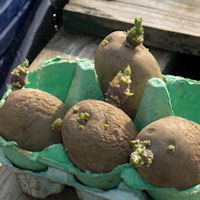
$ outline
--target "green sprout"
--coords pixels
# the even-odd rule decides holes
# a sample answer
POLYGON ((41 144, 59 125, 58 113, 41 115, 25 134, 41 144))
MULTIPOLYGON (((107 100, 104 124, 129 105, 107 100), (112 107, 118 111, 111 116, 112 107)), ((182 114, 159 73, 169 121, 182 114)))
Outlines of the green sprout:
POLYGON ((144 40, 143 36, 144 34, 144 30, 142 24, 142 19, 141 17, 139 18, 135 18, 135 20, 134 27, 133 27, 129 30, 127 32, 127 36, 126 41, 124 45, 128 47, 134 47, 141 44, 144 40))
POLYGON ((24 68, 28 68, 29 66, 29 61, 26 57, 25 59, 21 66, 24 68))
POLYGON ((23 86, 18 82, 14 83, 12 85, 13 88, 21 88, 23 86))
POLYGON ((11 72, 11 75, 19 76, 20 74, 19 75, 19 70, 17 68, 15 69, 11 72))
POLYGON ((129 47, 127 48, 132 48, 132 44, 131 46, 128 42, 124 42, 124 46, 129 47))
POLYGON ((60 118, 56 118, 56 120, 54 121, 52 125, 52 129, 56 130, 60 132, 61 132, 62 126, 62 122, 64 121, 60 118))
POLYGON ((152 163, 153 158, 154 160, 154 156, 152 152, 152 151, 147 148, 151 144, 149 140, 147 140, 141 141, 140 139, 136 139, 138 140, 134 140, 130 142, 134 145, 135 151, 131 153, 130 158, 130 163, 135 167, 139 167, 144 166, 149 167, 152 163))
POLYGON ((78 127, 80 130, 84 130, 85 128, 85 126, 80 124, 78 127))
POLYGON ((105 46, 109 44, 109 41, 105 39, 104 38, 103 43, 105 46))
POLYGON ((115 96, 111 95, 110 94, 110 99, 111 99, 118 105, 120 105, 120 101, 118 96, 116 94, 115 96))
POLYGON ((25 80, 24 81, 24 85, 26 85, 30 83, 29 81, 25 80))
POLYGON ((140 141, 142 145, 143 144, 144 146, 148 146, 146 145, 150 146, 151 143, 150 140, 143 140, 145 141, 140 141))
POLYGON ((132 154, 131 152, 130 160, 130 164, 134 166, 135 167, 139 167, 143 165, 144 163, 140 160, 142 160, 142 158, 137 152, 133 152, 132 154))
POLYGON ((131 69, 129 64, 125 69, 124 71, 124 75, 129 76, 131 75, 131 69))
POLYGON ((90 113, 84 112, 85 113, 81 112, 77 118, 77 120, 82 126, 82 124, 86 124, 86 123, 88 120, 90 115, 88 114, 90 113))
POLYGON ((28 68, 29 64, 28 59, 25 59, 25 60, 22 64, 17 66, 11 73, 11 81, 10 79, 11 89, 14 90, 21 89, 21 88, 29 83, 27 80, 27 76, 29 72, 28 73, 28 68))
POLYGON ((78 113, 79 109, 79 107, 75 105, 75 106, 72 107, 74 113, 78 113))
POLYGON ((133 94, 134 93, 130 92, 130 89, 126 89, 128 90, 124 92, 125 96, 130 97, 128 96, 133 96, 133 94))
POLYGON ((22 72, 25 76, 26 75, 30 72, 28 72, 28 68, 24 67, 23 67, 19 65, 18 68, 17 66, 18 71, 22 72))
POLYGON ((106 101, 116 106, 116 107, 120 107, 120 104, 124 102, 128 97, 133 95, 133 94, 130 90, 130 85, 132 82, 130 77, 131 73, 131 70, 130 65, 127 65, 126 69, 125 67, 123 74, 120 70, 110 83, 109 86, 108 90, 106 94, 106 101))
POLYGON ((109 129, 109 124, 104 124, 104 129, 107 130, 109 129))
POLYGON ((86 121, 89 119, 89 113, 85 112, 83 113, 81 112, 80 114, 80 118, 86 121))
POLYGON ((175 146, 173 145, 169 145, 167 148, 168 152, 173 153, 175 150, 175 146))

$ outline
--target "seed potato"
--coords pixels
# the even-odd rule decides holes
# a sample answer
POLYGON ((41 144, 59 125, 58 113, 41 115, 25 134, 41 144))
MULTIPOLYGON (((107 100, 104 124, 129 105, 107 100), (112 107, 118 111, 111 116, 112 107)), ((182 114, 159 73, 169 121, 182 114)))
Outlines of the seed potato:
POLYGON ((0 110, 0 136, 9 141, 13 141, 17 142, 20 148, 31 151, 40 151, 49 145, 62 142, 61 135, 58 131, 52 129, 52 125, 56 118, 63 118, 66 112, 65 105, 57 98, 43 91, 35 89, 29 89, 27 88, 14 91, 8 96, 4 104, 0 110))
POLYGON ((134 31, 137 37, 132 40, 132 36, 129 32, 121 31, 117 31, 113 32, 104 38, 98 46, 95 53, 95 67, 98 77, 101 89, 105 95, 109 86, 109 83, 112 79, 119 71, 123 71, 129 65, 131 69, 131 79, 132 83, 130 89, 130 91, 134 93, 134 95, 127 98, 125 102, 121 105, 121 109, 129 115, 133 119, 134 119, 145 90, 147 82, 150 78, 156 77, 162 79, 162 76, 159 65, 154 57, 146 47, 142 44, 143 40, 143 29, 141 25, 141 19, 136 19, 135 21, 136 27, 134 31))
POLYGON ((102 101, 92 100, 85 100, 78 103, 67 112, 63 120, 62 130, 62 134, 63 142, 69 157, 71 161, 75 166, 84 171, 87 170, 98 173, 111 171, 112 169, 121 164, 128 163, 129 161, 129 156, 132 150, 131 140, 135 138, 137 134, 135 126, 131 119, 120 109, 107 103, 102 101))
POLYGON ((184 190, 189 188, 195 185, 200 184, 200 172, 199 174, 200 166, 200 125, 192 121, 185 119, 181 117, 174 116, 170 116, 158 120, 148 125, 144 128, 141 131, 137 136, 135 141, 133 141, 134 147, 134 151, 131 155, 130 161, 136 168, 142 177, 150 183, 157 186, 161 187, 165 187, 176 188, 179 190, 184 190))

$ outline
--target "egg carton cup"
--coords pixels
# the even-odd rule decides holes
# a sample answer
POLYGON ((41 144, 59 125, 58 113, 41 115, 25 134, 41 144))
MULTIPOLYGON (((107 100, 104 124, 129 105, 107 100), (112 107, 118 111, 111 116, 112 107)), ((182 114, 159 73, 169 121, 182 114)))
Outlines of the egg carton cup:
POLYGON ((86 186, 80 183, 74 176, 74 175, 62 170, 48 166, 45 170, 39 172, 35 172, 30 170, 21 169, 15 166, 5 155, 2 148, 0 146, 0 161, 4 166, 10 170, 15 173, 16 178, 23 193, 29 196, 36 198, 43 199, 47 197, 52 194, 56 194, 62 192, 66 185, 73 187, 76 189, 77 194, 81 200, 120 200, 124 199, 129 200, 150 200, 142 191, 132 189, 123 183, 120 183, 118 187, 114 189, 106 190, 102 190, 97 188, 91 187, 86 186))
MULTIPOLYGON (((162 80, 155 78, 148 81, 147 87, 134 122, 137 128, 138 132, 147 125, 152 122, 164 117, 169 116, 179 116, 195 122, 200 124, 200 81, 193 80, 177 76, 165 75, 162 80)), ((154 186, 150 184, 142 178, 135 168, 130 168, 125 170, 121 173, 121 177, 126 184, 133 189, 142 190, 146 191, 154 200, 200 200, 200 184, 182 191, 180 191, 174 188, 163 188, 154 186)), ((183 179, 184 182, 184 176, 183 179)))
MULTIPOLYGON (((58 144, 52 145, 40 152, 29 152, 19 149, 16 143, 7 141, 0 137, 0 143, 2 154, 0 154, 0 161, 5 165, 9 160, 10 164, 9 167, 13 170, 18 170, 18 173, 34 176, 41 180, 45 179, 63 185, 69 185, 75 187, 78 195, 82 199, 93 200, 110 199, 129 200, 129 195, 131 200, 140 199, 138 200, 148 199, 143 190, 147 191, 155 200, 164 200, 173 199, 177 200, 183 198, 190 200, 194 200, 198 199, 194 195, 198 195, 196 186, 191 190, 186 191, 183 194, 175 189, 161 188, 157 187, 153 189, 147 184, 130 164, 126 164, 118 166, 109 173, 92 173, 88 171, 83 172, 74 166, 70 161, 62 144, 58 144), (26 167, 27 171, 16 167, 11 163, 14 163, 22 168, 26 167), (33 163, 35 163, 37 168, 33 169, 33 163), (40 170, 34 172, 32 170, 40 170), (176 196, 174 193, 176 190, 176 196)), ((200 82, 181 77, 166 75, 163 79, 153 78, 148 82, 144 96, 142 100, 134 122, 138 131, 150 123, 160 118, 172 115, 181 116, 190 120, 200 123, 199 115, 200 107, 200 82)), ((68 108, 80 101, 86 99, 92 99, 103 100, 103 96, 100 90, 96 74, 94 68, 94 63, 89 61, 75 61, 57 58, 43 64, 39 69, 29 74, 28 79, 30 83, 27 87, 40 89, 52 94, 62 100, 68 108)), ((3 100, 0 102, 0 106, 3 105, 5 99, 9 92, 9 90, 5 95, 3 100)), ((54 193, 58 191, 58 186, 56 184, 55 189, 54 193)), ((44 198, 41 194, 40 198, 44 198)))

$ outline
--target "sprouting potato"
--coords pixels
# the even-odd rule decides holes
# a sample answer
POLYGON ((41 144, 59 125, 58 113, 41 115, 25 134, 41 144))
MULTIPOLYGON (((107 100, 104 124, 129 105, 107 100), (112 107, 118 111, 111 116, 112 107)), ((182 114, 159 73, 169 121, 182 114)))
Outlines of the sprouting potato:
POLYGON ((199 174, 200 166, 200 125, 192 121, 185 119, 181 117, 174 116, 170 116, 158 120, 151 123, 142 129, 133 142, 134 150, 131 154, 130 159, 131 164, 135 167, 143 178, 153 185, 161 187, 174 188, 180 190, 184 190, 189 188, 195 185, 200 184, 200 172, 199 174))
POLYGON ((102 101, 92 100, 85 100, 78 103, 70 109, 67 112, 63 120, 62 127, 62 136, 64 145, 68 155, 71 161, 75 166, 84 171, 88 170, 92 172, 101 173, 108 172, 117 166, 129 162, 129 156, 132 150, 132 146, 131 141, 137 136, 137 131, 134 124, 129 116, 120 109, 108 103, 102 101))
POLYGON ((53 96, 46 92, 37 89, 33 89, 23 88, 25 89, 20 89, 13 92, 8 96, 4 104, 0 110, 0 136, 9 141, 13 141, 17 142, 18 146, 23 149, 31 151, 41 151, 46 147, 52 144, 58 143, 62 143, 61 133, 57 129, 51 126, 58 119, 63 118, 66 112, 65 105, 57 98, 53 96))
POLYGON ((122 72, 128 66, 130 66, 131 72, 131 79, 132 83, 130 89, 133 95, 128 98, 120 105, 122 110, 128 114, 132 119, 134 119, 145 90, 147 82, 150 78, 156 77, 162 79, 162 76, 159 65, 154 57, 146 47, 142 45, 143 39, 143 34, 142 19, 135 18, 135 26, 127 32, 123 31, 117 31, 113 32, 104 38, 97 48, 95 54, 95 68, 97 73, 101 88, 104 94, 106 94, 109 84, 112 80, 115 75, 120 71, 122 72))

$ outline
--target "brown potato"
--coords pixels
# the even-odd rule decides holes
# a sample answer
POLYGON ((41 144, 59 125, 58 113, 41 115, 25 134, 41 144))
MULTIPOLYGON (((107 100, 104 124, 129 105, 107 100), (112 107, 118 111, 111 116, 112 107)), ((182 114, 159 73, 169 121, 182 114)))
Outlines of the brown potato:
POLYGON ((159 65, 154 57, 149 51, 149 50, 142 45, 142 43, 135 46, 127 46, 127 32, 123 31, 115 31, 104 38, 97 48, 95 55, 95 67, 103 94, 105 95, 109 86, 109 82, 113 79, 120 70, 123 71, 129 64, 131 69, 131 77, 132 83, 130 89, 130 91, 134 93, 134 95, 127 98, 125 102, 121 105, 121 109, 129 115, 133 120, 135 116, 139 106, 141 100, 143 96, 147 81, 153 77, 162 78, 162 76, 159 65))
POLYGON ((66 112, 65 105, 57 98, 43 91, 35 89, 30 89, 26 88, 28 89, 23 89, 12 92, 7 98, 2 108, 0 108, 0 136, 9 141, 13 141, 17 142, 20 148, 31 151, 40 151, 49 145, 62 142, 61 138, 61 134, 57 131, 52 129, 52 123, 58 118, 63 118, 66 112))
POLYGON ((82 170, 88 170, 92 172, 108 172, 117 166, 129 162, 129 156, 132 150, 131 140, 136 137, 137 133, 134 123, 132 121, 122 110, 102 101, 92 100, 85 100, 78 103, 67 112, 63 120, 62 133, 63 142, 69 157, 72 163, 77 167, 82 170))
POLYGON ((200 183, 200 175, 199 171, 200 167, 200 125, 194 122, 188 120, 181 117, 170 116, 158 120, 150 124, 143 128, 136 138, 135 143, 135 151, 131 155, 131 162, 137 169, 143 178, 153 185, 161 187, 165 187, 176 188, 179 190, 183 190, 191 187, 200 183), (153 155, 151 161, 148 167, 147 160, 151 152, 153 155), (150 141, 150 145, 148 144, 144 147, 141 148, 141 142, 150 141), (138 153, 142 148, 148 154, 145 158, 143 153, 138 153), (138 163, 138 157, 142 158, 138 163), (140 144, 138 145, 138 140, 140 144))

